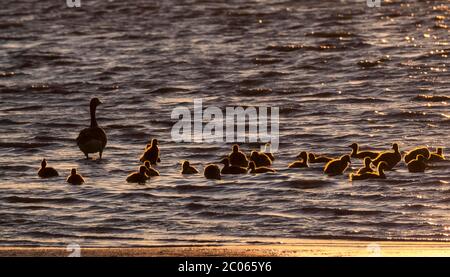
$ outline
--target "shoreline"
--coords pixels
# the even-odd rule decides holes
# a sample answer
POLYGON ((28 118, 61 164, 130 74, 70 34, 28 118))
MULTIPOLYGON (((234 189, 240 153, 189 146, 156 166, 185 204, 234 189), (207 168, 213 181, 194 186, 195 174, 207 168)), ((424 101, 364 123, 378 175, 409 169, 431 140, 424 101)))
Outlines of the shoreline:
MULTIPOLYGON (((294 242, 279 244, 254 244, 232 245, 210 246, 166 246, 130 247, 116 247, 112 248, 100 247, 88 247, 80 249, 79 256, 92 257, 385 257, 411 256, 418 257, 450 257, 450 242, 396 241, 367 241, 303 239, 294 242)), ((0 257, 67 257, 72 253, 76 254, 73 250, 69 251, 64 247, 0 247, 0 257)))

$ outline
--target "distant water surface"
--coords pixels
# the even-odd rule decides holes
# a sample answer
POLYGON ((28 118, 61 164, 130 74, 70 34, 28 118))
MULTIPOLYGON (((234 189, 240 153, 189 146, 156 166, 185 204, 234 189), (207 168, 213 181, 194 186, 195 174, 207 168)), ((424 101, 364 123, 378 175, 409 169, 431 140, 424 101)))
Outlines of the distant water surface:
MULTIPOLYGON (((348 153, 350 142, 359 142, 363 148, 389 149, 393 142, 399 142, 402 151, 420 145, 449 147, 450 112, 449 33, 450 1, 382 1, 382 8, 368 8, 365 1, 301 1, 297 0, 209 1, 202 0, 118 1, 83 0, 80 9, 67 8, 64 1, 7 1, 2 1, 0 15, 0 245, 65 245, 72 243, 94 246, 138 246, 168 244, 206 244, 256 242, 269 239, 275 243, 285 238, 326 238, 428 240, 448 240, 450 232, 450 162, 436 164, 424 174, 410 174, 402 163, 383 181, 348 182, 348 176, 330 178, 323 175, 320 166, 302 170, 286 170, 286 165, 304 150, 336 156, 348 153), (181 104, 192 108, 193 98, 203 98, 203 106, 280 106, 280 147, 274 167, 280 170, 278 174, 227 177, 220 181, 207 181, 200 176, 181 177, 179 160, 187 159, 200 169, 206 162, 216 162, 229 151, 231 144, 173 143, 170 137, 172 109, 181 104), (75 142, 78 132, 89 124, 88 101, 94 95, 106 102, 98 110, 98 120, 110 137, 103 161, 85 161, 75 142), (138 158, 146 142, 152 137, 159 138, 162 152, 161 176, 144 185, 127 184, 124 178, 138 166, 138 158), (43 156, 64 175, 58 179, 40 180, 36 173, 43 156), (84 186, 69 186, 64 180, 72 167, 78 168, 88 181, 84 186)), ((242 148, 247 152, 259 145, 243 144, 242 148)), ((352 167, 357 170, 361 162, 354 160, 352 167)))

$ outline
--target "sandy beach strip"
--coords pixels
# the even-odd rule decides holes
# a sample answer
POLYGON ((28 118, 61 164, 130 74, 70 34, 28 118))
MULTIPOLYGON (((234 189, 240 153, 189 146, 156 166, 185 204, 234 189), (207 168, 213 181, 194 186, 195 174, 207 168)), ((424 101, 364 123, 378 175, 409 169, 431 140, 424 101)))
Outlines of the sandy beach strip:
MULTIPOLYGON (((450 243, 442 242, 422 242, 400 241, 360 241, 338 240, 312 240, 308 239, 286 244, 242 245, 206 246, 164 246, 129 248, 125 247, 121 248, 99 248, 81 247, 80 252, 80 256, 93 257, 368 257, 381 257, 412 256, 423 257, 427 256, 436 257, 450 257, 450 243)), ((66 248, 60 247, 0 247, 0 257, 62 257, 67 256, 71 253, 66 248)))

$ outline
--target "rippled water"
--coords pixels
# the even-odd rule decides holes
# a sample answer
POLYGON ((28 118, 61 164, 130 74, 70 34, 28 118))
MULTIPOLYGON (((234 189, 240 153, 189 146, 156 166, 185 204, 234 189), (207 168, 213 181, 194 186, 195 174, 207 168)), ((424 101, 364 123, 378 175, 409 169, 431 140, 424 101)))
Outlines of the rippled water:
MULTIPOLYGON (((392 142, 399 142, 402 151, 420 145, 449 147, 450 111, 450 75, 448 71, 450 1, 382 1, 382 8, 367 8, 365 1, 301 1, 293 0, 213 1, 201 0, 179 1, 107 1, 83 0, 80 9, 68 9, 63 1, 5 1, 0 12, 0 245, 62 245, 73 242, 101 246, 225 243, 311 237, 330 238, 449 240, 450 227, 450 162, 436 164, 425 174, 410 174, 402 163, 383 181, 348 182, 348 176, 330 178, 323 175, 320 166, 299 170, 286 170, 286 166, 302 150, 338 155, 348 153, 351 141, 377 149, 389 149, 392 142), (265 105, 280 107, 280 147, 274 167, 281 170, 276 174, 225 177, 222 181, 207 181, 200 176, 183 177, 179 173, 180 159, 188 159, 196 166, 216 161, 230 150, 230 144, 173 143, 170 138, 171 110, 181 104, 191 106, 194 98, 203 98, 204 106, 265 105), (106 103, 98 110, 98 121, 110 137, 103 161, 85 161, 75 142, 78 132, 89 124, 88 100, 96 95, 106 103), (162 153, 161 176, 144 185, 127 184, 124 180, 128 173, 136 169, 138 157, 148 139, 154 137, 160 140, 162 153), (41 181, 36 173, 43 156, 64 176, 57 179, 41 181), (77 167, 87 180, 84 186, 69 186, 64 180, 71 167, 77 167)), ((258 146, 245 144, 241 148, 248 151, 258 146)), ((353 169, 359 168, 360 161, 354 160, 353 169)))

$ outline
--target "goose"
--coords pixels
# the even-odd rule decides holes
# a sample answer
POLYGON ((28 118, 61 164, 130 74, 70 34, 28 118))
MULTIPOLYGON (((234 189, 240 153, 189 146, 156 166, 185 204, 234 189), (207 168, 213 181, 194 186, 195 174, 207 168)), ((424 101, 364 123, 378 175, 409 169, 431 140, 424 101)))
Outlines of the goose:
POLYGON ((252 161, 255 163, 256 167, 269 166, 271 166, 272 162, 272 161, 266 154, 262 152, 252 151, 250 157, 250 161, 252 161))
POLYGON ((144 153, 141 155, 140 160, 142 162, 148 161, 153 165, 157 164, 157 162, 160 162, 159 155, 160 155, 160 151, 158 146, 158 142, 157 139, 152 139, 151 145, 145 149, 144 153))
POLYGON ((303 151, 297 157, 301 159, 302 160, 291 162, 288 166, 288 168, 304 168, 308 167, 308 156, 307 152, 303 151))
POLYGON ((55 177, 59 176, 58 172, 53 168, 51 167, 47 167, 47 163, 46 159, 43 159, 41 163, 41 167, 39 171, 38 172, 38 176, 42 178, 48 178, 55 177))
POLYGON ((422 155, 418 155, 416 159, 412 160, 407 164, 408 170, 409 172, 414 173, 420 173, 424 172, 427 167, 426 160, 427 162, 427 158, 422 155))
POLYGON ((146 182, 149 178, 147 174, 146 173, 146 167, 144 166, 140 166, 138 172, 135 172, 127 176, 126 181, 129 183, 138 183, 142 184, 146 182))
POLYGON ((333 160, 327 163, 324 168, 324 173, 330 176, 341 175, 348 167, 350 163, 351 165, 350 155, 345 155, 341 157, 333 160))
POLYGON ((144 165, 146 168, 147 169, 146 174, 151 177, 154 176, 160 176, 160 175, 159 171, 155 169, 152 167, 150 162, 145 160, 144 165))
POLYGON ((184 161, 182 164, 182 169, 181 174, 196 174, 200 172, 195 168, 192 166, 191 166, 189 161, 184 161))
POLYGON ((66 182, 75 185, 80 185, 84 183, 85 181, 83 177, 79 174, 77 174, 77 171, 74 167, 71 171, 71 174, 67 177, 66 182))
POLYGON ((317 156, 313 153, 308 153, 308 162, 311 163, 327 163, 332 160, 334 159, 329 157, 323 156, 317 156))
POLYGON ((246 168, 248 167, 248 162, 247 158, 245 154, 239 150, 239 146, 237 145, 233 145, 232 150, 228 157, 230 162, 231 166, 243 167, 246 168))
POLYGON ((229 158, 224 158, 219 162, 224 164, 224 166, 221 171, 221 174, 246 174, 248 170, 247 169, 247 168, 236 166, 230 165, 230 161, 229 158))
POLYGON ((363 159, 366 157, 369 157, 370 159, 374 159, 381 153, 374 151, 359 151, 359 146, 357 143, 353 143, 348 147, 352 148, 352 153, 351 151, 350 157, 354 158, 363 159))
POLYGON ((435 162, 444 161, 445 159, 444 155, 443 154, 443 149, 442 147, 438 147, 436 153, 431 153, 430 158, 427 160, 430 162, 435 162))
POLYGON ((354 174, 350 174, 350 180, 352 181, 357 180, 376 179, 385 179, 386 177, 384 171, 388 168, 388 164, 385 162, 381 162, 378 164, 377 171, 378 172, 366 172, 359 174, 360 173, 354 174))
POLYGON ((379 154, 378 157, 373 160, 372 159, 372 164, 377 167, 380 162, 386 162, 388 166, 386 170, 391 170, 400 162, 402 158, 401 154, 399 150, 399 147, 397 143, 395 143, 391 146, 394 151, 386 151, 379 154))
POLYGON ((408 164, 410 161, 415 159, 420 155, 424 156, 427 159, 429 159, 431 155, 431 154, 428 148, 423 146, 422 147, 418 147, 406 153, 404 159, 406 164, 408 164))
POLYGON ((251 161, 248 168, 250 173, 265 173, 270 172, 274 173, 277 172, 273 169, 266 167, 256 167, 256 166, 255 162, 251 161))
POLYGON ((90 102, 90 114, 91 120, 90 127, 82 130, 76 140, 80 150, 84 153, 87 159, 89 159, 89 153, 99 153, 100 160, 102 158, 102 154, 106 146, 107 142, 107 137, 105 132, 102 128, 98 126, 96 118, 96 109, 98 105, 103 103, 97 98, 92 98, 90 102))
MULTIPOLYGON (((152 146, 153 139, 149 141, 148 142, 144 148, 144 152, 149 148, 152 146)), ((158 163, 162 162, 161 161, 160 157, 158 157, 157 162, 158 163)))
POLYGON ((221 178, 221 173, 220 169, 217 165, 213 164, 208 164, 204 169, 204 175, 206 179, 211 179, 220 180, 221 178))
POLYGON ((276 159, 275 158, 271 150, 271 143, 269 142, 265 144, 263 153, 268 156, 272 162, 276 159))
POLYGON ((367 158, 364 158, 364 166, 357 171, 356 175, 361 175, 365 173, 374 172, 374 171, 371 166, 371 162, 372 162, 370 158, 369 157, 365 157, 367 158))

